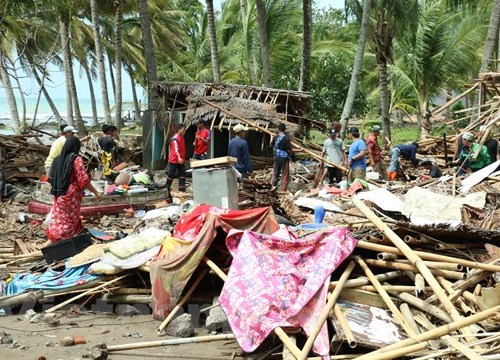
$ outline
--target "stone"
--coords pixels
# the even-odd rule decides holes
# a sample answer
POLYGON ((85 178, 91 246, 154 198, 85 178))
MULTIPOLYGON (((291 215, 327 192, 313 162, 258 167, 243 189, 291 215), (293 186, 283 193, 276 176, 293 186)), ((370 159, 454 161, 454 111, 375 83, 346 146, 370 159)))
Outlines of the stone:
POLYGON ((67 336, 60 340, 59 344, 62 346, 71 346, 75 345, 74 339, 70 336, 67 336))
POLYGON ((0 337, 0 343, 3 344, 10 344, 14 343, 14 342, 13 338, 7 335, 0 337))
POLYGON ((33 316, 37 314, 33 309, 29 309, 29 311, 28 309, 24 315, 24 319, 28 321, 30 321, 30 320, 33 316))
POLYGON ((17 194, 14 199, 15 201, 23 204, 27 204, 31 199, 31 195, 20 192, 20 193, 17 194))
MULTIPOLYGON (((208 317, 207 316, 205 327, 206 325, 207 330, 212 331, 222 330, 225 331, 230 328, 229 325, 228 319, 221 306, 220 305, 214 307, 210 309, 208 317)), ((213 305, 219 304, 218 297, 214 297, 213 305)))
POLYGON ((13 343, 9 343, 5 346, 10 349, 14 349, 20 347, 20 346, 15 340, 13 341, 11 342, 13 343))
POLYGON ((133 306, 126 304, 120 304, 116 306, 115 311, 118 315, 127 316, 132 316, 140 314, 140 311, 136 308, 133 306))
POLYGON ((182 314, 171 321, 168 325, 166 329, 166 334, 171 336, 178 337, 191 337, 194 333, 194 326, 192 320, 192 314, 182 314))
POLYGON ((44 317, 44 314, 39 313, 34 315, 29 319, 30 324, 31 323, 38 323, 42 321, 44 317))

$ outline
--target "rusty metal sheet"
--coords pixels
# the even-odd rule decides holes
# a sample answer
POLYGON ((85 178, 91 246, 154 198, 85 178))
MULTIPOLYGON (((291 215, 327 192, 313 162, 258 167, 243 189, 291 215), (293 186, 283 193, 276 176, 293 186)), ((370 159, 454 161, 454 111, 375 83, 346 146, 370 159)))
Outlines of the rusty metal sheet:
MULTIPOLYGON (((393 319, 392 315, 388 310, 376 307, 361 304, 347 301, 339 301, 337 303, 343 312, 347 322, 358 344, 365 347, 378 349, 392 344, 406 338, 403 332, 399 326, 393 319)), ((337 334, 343 340, 347 339, 340 325, 332 313, 330 318, 337 334)))

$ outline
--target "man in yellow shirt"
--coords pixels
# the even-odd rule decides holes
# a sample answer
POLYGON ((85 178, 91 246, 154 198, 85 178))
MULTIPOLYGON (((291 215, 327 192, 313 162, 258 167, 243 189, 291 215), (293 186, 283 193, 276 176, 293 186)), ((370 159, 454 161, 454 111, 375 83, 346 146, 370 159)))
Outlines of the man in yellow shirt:
POLYGON ((49 154, 44 164, 46 175, 49 176, 51 166, 54 159, 61 154, 62 149, 67 138, 74 136, 77 132, 73 126, 69 126, 65 125, 60 125, 60 136, 55 140, 51 146, 49 154))

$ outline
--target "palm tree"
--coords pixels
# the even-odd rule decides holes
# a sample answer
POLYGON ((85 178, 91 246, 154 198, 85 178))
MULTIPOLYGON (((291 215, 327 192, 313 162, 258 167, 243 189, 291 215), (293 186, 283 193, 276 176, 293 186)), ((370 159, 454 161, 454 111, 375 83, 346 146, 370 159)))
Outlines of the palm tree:
POLYGON ((375 54, 379 70, 380 102, 380 110, 384 135, 384 141, 391 138, 389 111, 390 101, 390 92, 388 88, 388 64, 393 63, 393 42, 395 35, 403 33, 405 29, 409 29, 417 23, 418 19, 418 11, 417 0, 373 0, 372 15, 372 19, 370 22, 370 35, 372 42, 372 50, 375 54))
POLYGON ((312 42, 312 0, 303 0, 303 39, 302 60, 300 77, 299 86, 299 91, 307 91, 309 87, 309 82, 310 62, 312 42))
POLYGON ((98 11, 97 0, 90 0, 91 13, 91 17, 93 26, 94 40, 95 44, 95 53, 96 61, 98 66, 100 83, 101 87, 101 94, 102 98, 105 121, 107 124, 111 123, 111 115, 108 92, 104 59, 102 43, 101 42, 101 36, 99 28, 99 18, 98 11))
POLYGON ((260 37, 260 41, 262 56, 262 61, 264 80, 265 86, 269 88, 273 88, 273 84, 271 74, 271 69, 269 51, 269 46, 267 25, 266 12, 263 0, 255 0, 256 4, 258 27, 260 37))
POLYGON ((113 0, 116 7, 115 24, 115 66, 116 70, 115 87, 115 126, 119 129, 122 124, 122 56, 122 40, 123 18, 123 6, 121 0, 113 0))
MULTIPOLYGON (((6 93, 8 103, 11 115, 11 120, 13 128, 15 134, 21 134, 21 129, 20 120, 16 100, 12 86, 9 75, 7 71, 5 60, 5 56, 0 46, 0 78, 6 93)), ((0 34, 1 37, 1 31, 0 34)))
POLYGON ((153 110, 155 109, 154 104, 152 104, 153 94, 151 86, 153 81, 157 81, 157 69, 155 51, 153 43, 153 39, 151 31, 151 22, 148 7, 148 0, 139 0, 139 11, 142 34, 142 39, 144 54, 146 61, 147 80, 148 96, 148 109, 153 110))
POLYGON ((208 31, 210 39, 210 45, 211 55, 213 74, 213 80, 216 84, 220 82, 220 68, 218 51, 216 30, 214 13, 213 0, 206 0, 207 8, 208 27, 208 31))
MULTIPOLYGON (((369 30, 369 25, 372 1, 373 0, 363 0, 363 6, 359 38, 350 81, 349 88, 344 105, 341 117, 342 128, 344 138, 347 131, 349 118, 352 110, 361 72, 363 56, 366 42, 369 30)), ((357 0, 354 5, 358 5, 357 0)))
POLYGON ((483 73, 491 70, 491 66, 495 49, 498 45, 498 37, 500 25, 500 0, 494 0, 492 6, 488 29, 488 33, 484 49, 484 53, 481 66, 480 72, 483 73))
POLYGON ((484 40, 485 28, 482 17, 472 11, 463 10, 450 14, 447 10, 444 1, 436 1, 420 0, 421 15, 416 31, 405 33, 395 41, 396 64, 391 69, 391 81, 400 98, 415 99, 408 104, 418 110, 417 114, 421 128, 421 137, 425 137, 431 129, 428 114, 431 97, 448 88, 456 88, 466 81, 472 69, 479 67, 480 55, 476 46, 484 40))

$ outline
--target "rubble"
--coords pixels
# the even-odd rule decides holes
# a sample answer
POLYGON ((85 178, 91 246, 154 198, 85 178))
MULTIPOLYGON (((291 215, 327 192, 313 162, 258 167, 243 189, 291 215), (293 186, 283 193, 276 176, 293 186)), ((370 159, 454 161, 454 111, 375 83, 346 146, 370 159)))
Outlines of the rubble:
MULTIPOLYGON (((278 323, 266 339, 270 348, 282 348, 298 359, 306 359, 322 339, 321 330, 327 322, 334 327, 327 340, 329 352, 348 359, 354 354, 360 359, 465 357, 477 358, 498 352, 500 337, 500 232, 497 224, 500 213, 500 179, 496 172, 458 178, 448 174, 439 179, 421 180, 421 170, 403 166, 413 181, 386 182, 377 180, 357 181, 347 188, 325 186, 317 178, 321 171, 318 149, 311 148, 307 154, 317 161, 296 161, 291 167, 291 184, 285 193, 270 185, 270 158, 252 158, 256 165, 253 175, 239 184, 239 211, 197 206, 188 200, 191 194, 179 194, 177 206, 158 201, 148 203, 144 217, 126 219, 123 213, 85 219, 85 226, 93 230, 93 242, 100 245, 97 252, 81 253, 67 263, 72 266, 106 265, 96 277, 86 282, 77 281, 66 288, 34 288, 0 297, 0 307, 15 309, 28 301, 44 303, 48 299, 57 299, 40 313, 28 309, 25 321, 47 327, 61 325, 60 309, 77 304, 125 316, 152 312, 163 320, 156 333, 183 338, 102 346, 99 351, 103 358, 115 351, 220 340, 237 340, 240 345, 244 342, 225 303, 218 296, 235 275, 235 257, 225 240, 254 233, 263 243, 294 244, 286 257, 275 250, 259 253, 259 260, 270 279, 278 278, 292 291, 317 281, 315 297, 320 298, 321 308, 304 326, 295 318, 301 309, 285 318, 288 326, 278 323), (309 260, 313 250, 298 252, 298 247, 309 244, 340 243, 351 237, 356 241, 352 249, 324 281, 318 281, 317 274, 302 278, 298 274, 297 268, 309 260), (195 303, 212 303, 204 324, 200 325, 188 309, 195 303), (162 236, 158 239, 140 240, 142 247, 129 249, 126 244, 151 228, 162 236), (274 255, 295 265, 282 272, 266 267, 274 255), (348 235, 323 241, 318 239, 333 229, 345 230, 348 235), (324 220, 318 222, 313 213, 318 207, 327 212, 324 220), (159 301, 167 310, 163 317, 155 313, 159 301), (287 282, 290 275, 297 276, 296 282, 287 282), (159 289, 168 291, 167 296, 159 296, 159 289), (278 222, 290 225, 280 229, 278 222)), ((26 213, 25 194, 21 194, 9 202, 0 204, 0 262, 5 280, 16 273, 43 274, 65 268, 64 260, 49 268, 39 250, 45 238, 41 225, 43 217, 26 213)), ((429 138, 420 142, 419 157, 430 156, 443 167, 450 161, 453 138, 429 138)), ((10 138, 4 146, 12 158, 21 161, 20 149, 27 144, 25 138, 10 138)), ((28 172, 16 169, 10 161, 9 176, 23 184, 30 182, 33 164, 25 162, 28 172)), ((292 299, 279 298, 281 287, 265 291, 266 300, 284 304, 292 299)), ((85 338, 70 335, 59 342, 62 347, 85 343, 85 338)), ((262 320, 269 311, 282 315, 280 307, 273 303, 273 307, 263 310, 257 319, 262 320)), ((141 338, 143 333, 134 328, 123 337, 141 338)), ((15 341, 4 333, 1 343, 14 347, 15 341)), ((260 268, 243 266, 242 273, 257 274, 260 268)), ((77 316, 86 309, 80 306, 69 312, 77 316)), ((250 296, 233 292, 242 302, 250 296)), ((483 124, 492 125, 491 119, 483 116, 483 124)), ((47 346, 56 346, 57 342, 47 342, 47 346)), ((214 108, 205 101, 206 109, 214 108)), ((230 111, 222 111, 236 119, 230 111)))

